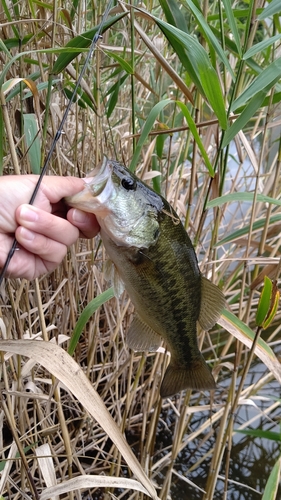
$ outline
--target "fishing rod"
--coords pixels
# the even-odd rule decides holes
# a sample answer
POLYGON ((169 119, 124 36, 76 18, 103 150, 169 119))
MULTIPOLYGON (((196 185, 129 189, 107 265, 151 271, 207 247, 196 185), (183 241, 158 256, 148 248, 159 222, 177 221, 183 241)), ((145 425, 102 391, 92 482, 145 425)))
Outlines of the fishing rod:
MULTIPOLYGON (((64 113, 57 131, 54 138, 47 156, 43 166, 38 180, 31 197, 29 203, 31 205, 33 204, 43 179, 47 171, 51 157, 58 142, 62 133, 63 128, 67 119, 68 114, 76 96, 87 67, 92 56, 94 50, 98 41, 102 37, 101 35, 111 7, 113 0, 108 0, 108 2, 100 23, 96 32, 93 37, 89 50, 80 74, 78 78, 74 89, 64 113)), ((14 254, 18 247, 16 238, 15 238, 12 245, 0 274, 0 286, 1 286, 3 279, 12 258, 14 254)))

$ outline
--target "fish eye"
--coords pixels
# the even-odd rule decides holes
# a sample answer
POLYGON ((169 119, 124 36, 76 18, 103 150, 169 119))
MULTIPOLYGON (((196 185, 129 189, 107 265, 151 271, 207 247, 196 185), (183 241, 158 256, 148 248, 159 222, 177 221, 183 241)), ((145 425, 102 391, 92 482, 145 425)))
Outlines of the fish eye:
POLYGON ((121 184, 124 188, 125 189, 129 191, 130 190, 134 190, 136 186, 134 179, 130 178, 123 178, 121 182, 121 184))

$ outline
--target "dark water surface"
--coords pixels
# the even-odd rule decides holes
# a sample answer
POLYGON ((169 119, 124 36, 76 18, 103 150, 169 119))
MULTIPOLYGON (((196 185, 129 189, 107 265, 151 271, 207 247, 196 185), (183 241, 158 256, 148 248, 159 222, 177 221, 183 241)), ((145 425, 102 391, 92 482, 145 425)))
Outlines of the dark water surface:
MULTIPOLYGON (((227 500, 260 500, 264 491, 266 483, 273 467, 281 454, 280 443, 266 438, 254 437, 236 433, 233 437, 227 488, 227 500)), ((254 419, 246 429, 257 429, 275 432, 281 436, 280 428, 281 410, 280 405, 266 416, 265 412, 279 397, 281 400, 281 388, 278 382, 274 379, 263 388, 258 390, 257 394, 248 400, 248 404, 244 404, 238 407, 234 422, 234 430, 251 419, 254 419)), ((210 438, 204 441, 204 435, 199 436, 185 447, 178 456, 173 469, 190 480, 203 490, 206 484, 211 458, 205 460, 193 471, 189 471, 200 459, 204 455, 214 447, 217 435, 219 422, 214 424, 215 432, 210 438)), ((174 474, 170 493, 172 500, 202 500, 203 492, 178 477, 174 474)), ((163 429, 159 430, 156 446, 160 449, 172 444, 174 428, 173 423, 174 417, 171 412, 165 416, 164 412, 161 419, 169 425, 163 425, 163 429)), ((265 366, 261 363, 256 363, 251 369, 247 378, 245 387, 261 379, 267 372, 265 366)), ((194 414, 189 430, 190 434, 200 427, 210 415, 208 411, 194 414)), ((225 485, 224 477, 225 469, 225 455, 224 457, 220 473, 222 477, 218 483, 212 500, 221 500, 225 485)), ((164 469, 159 478, 159 484, 163 483, 165 475, 164 469)), ((281 487, 280 490, 276 498, 281 499, 281 487)), ((229 386, 230 381, 225 381, 225 388, 229 386)), ((218 397, 215 402, 219 402, 218 397)))

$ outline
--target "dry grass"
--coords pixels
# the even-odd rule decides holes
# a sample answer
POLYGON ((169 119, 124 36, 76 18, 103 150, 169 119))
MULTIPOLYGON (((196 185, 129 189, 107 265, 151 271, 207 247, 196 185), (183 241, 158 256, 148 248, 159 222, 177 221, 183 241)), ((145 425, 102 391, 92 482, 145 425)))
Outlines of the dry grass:
MULTIPOLYGON (((134 153, 135 141, 142 130, 147 116, 156 103, 167 97, 188 102, 157 55, 157 51, 164 56, 166 63, 193 92, 196 107, 191 110, 212 166, 217 165, 215 178, 211 181, 197 146, 181 113, 171 102, 159 114, 154 130, 182 128, 180 132, 165 136, 151 135, 142 149, 137 168, 138 175, 160 189, 182 217, 196 248, 202 272, 223 288, 231 311, 254 330, 259 293, 253 283, 261 284, 260 272, 278 280, 280 253, 281 206, 259 201, 255 195, 261 193, 280 200, 280 105, 273 100, 258 110, 253 119, 226 149, 220 149, 219 137, 221 133, 217 118, 184 74, 180 61, 152 20, 136 12, 131 24, 126 16, 103 36, 82 85, 90 100, 85 107, 73 105, 49 170, 58 175, 85 175, 97 162, 103 153, 129 165, 134 153), (232 193, 245 193, 250 191, 255 194, 252 202, 226 200, 225 204, 204 211, 208 200, 232 193), (116 54, 135 66, 134 78, 120 70, 120 65, 106 51, 116 54), (154 53, 147 47, 137 22, 153 44, 154 53), (162 172, 162 178, 149 179, 151 170, 162 172), (107 113, 110 98, 113 112, 107 113), (262 221, 258 230, 253 224, 262 221)), ((281 400, 270 397, 272 387, 280 398, 280 387, 273 382, 274 376, 264 368, 251 381, 251 369, 245 383, 239 386, 248 359, 248 349, 219 326, 209 333, 200 332, 199 343, 217 378, 218 388, 213 395, 187 392, 162 401, 159 396, 160 380, 170 357, 164 350, 155 354, 134 354, 126 347, 126 330, 132 319, 133 308, 125 291, 119 299, 112 298, 96 311, 86 325, 73 356, 103 401, 161 498, 228 499, 227 489, 237 480, 232 465, 237 439, 234 429, 255 426, 255 421, 274 430, 281 400), (243 411, 250 403, 254 409, 248 419, 243 411)), ((50 492, 50 497, 71 499, 147 498, 144 493, 131 490, 122 480, 131 477, 130 468, 102 425, 96 421, 66 383, 54 377, 56 362, 48 369, 34 359, 15 353, 2 356, 1 375, 2 407, 0 411, 0 443, 2 474, 0 481, 0 494, 6 499, 47 498, 41 490, 75 478, 74 490, 63 493, 50 492), (114 485, 105 481, 109 476, 117 481, 114 485)), ((97 238, 93 241, 80 240, 56 271, 33 282, 6 279, 1 288, 1 333, 3 339, 39 339, 57 342, 65 351, 79 317, 87 304, 109 287, 104 277, 105 251, 97 238)), ((0 17, 1 28, 6 40, 13 40, 16 28, 22 38, 29 32, 33 37, 21 48, 8 46, 12 58, 20 52, 64 46, 73 36, 96 25, 104 6, 102 1, 94 11, 81 2, 69 28, 71 2, 62 3, 54 12, 53 5, 22 2, 15 7, 10 22, 3 1, 0 17)), ((25 78, 38 71, 37 84, 47 82, 37 99, 43 126, 40 135, 43 158, 48 150, 68 101, 64 88, 70 91, 73 80, 80 70, 79 57, 58 78, 49 98, 47 91, 48 81, 56 54, 51 51, 30 54, 12 61, 3 80, 25 78)), ((28 108, 24 84, 18 93, 5 94, 9 113, 3 118, 6 132, 1 159, 4 173, 30 173, 31 167, 21 121, 28 108)), ((238 491, 242 498, 255 500, 263 490, 272 464, 268 464, 260 483, 251 484, 247 477, 230 491, 238 491)), ((277 354, 280 349, 280 311, 275 320, 264 338, 277 354)), ((227 102, 232 88, 230 75, 223 71, 220 75, 227 102)), ((243 90, 253 76, 249 70, 238 82, 243 90)), ((163 16, 160 6, 150 5, 147 9, 159 17, 163 16)), ((234 72, 239 60, 233 53, 228 56, 234 72)), ((270 454, 275 462, 279 455, 277 441, 270 454)), ((3 66, 8 64, 8 54, 0 53, 3 66)), ((195 29, 193 20, 188 13, 190 29, 195 29)), ((259 57, 260 67, 266 62, 259 57)), ((114 11, 122 11, 123 4, 114 11)))

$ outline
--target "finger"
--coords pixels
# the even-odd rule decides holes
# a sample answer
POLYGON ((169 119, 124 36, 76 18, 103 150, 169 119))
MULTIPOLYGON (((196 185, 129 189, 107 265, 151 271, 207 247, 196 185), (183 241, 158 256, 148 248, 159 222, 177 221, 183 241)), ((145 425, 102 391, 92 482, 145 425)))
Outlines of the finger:
POLYGON ((39 257, 44 263, 46 273, 54 269, 60 264, 66 254, 67 250, 67 246, 60 242, 51 239, 41 234, 36 233, 21 226, 16 229, 16 239, 23 249, 29 252, 35 256, 39 257))
POLYGON ((40 234, 50 239, 68 246, 75 242, 79 235, 78 229, 65 219, 61 218, 30 205, 21 205, 16 211, 16 220, 19 225, 35 233, 40 234))
POLYGON ((70 222, 80 230, 80 237, 92 238, 98 234, 100 227, 94 214, 87 213, 77 209, 70 209, 67 214, 67 218, 69 222, 70 222))
MULTIPOLYGON (((51 270, 48 262, 48 268, 45 264, 45 262, 35 255, 24 248, 18 243, 16 250, 10 262, 7 270, 4 276, 11 278, 25 278, 31 280, 51 270)), ((1 250, 0 255, 0 269, 2 269, 6 261, 7 255, 10 250, 14 240, 14 238, 5 235, 5 237, 0 236, 0 246, 1 250)), ((53 264, 53 270, 56 266, 56 264, 53 264)))
MULTIPOLYGON (((83 179, 78 178, 69 176, 68 177, 52 176, 45 176, 43 180, 40 188, 44 194, 48 199, 52 203, 56 203, 65 197, 73 195, 84 189, 85 185, 83 179)), ((36 198, 35 203, 36 205, 36 198)))
POLYGON ((4 267, 9 251, 10 251, 14 241, 14 237, 6 234, 0 234, 0 270, 4 267))

